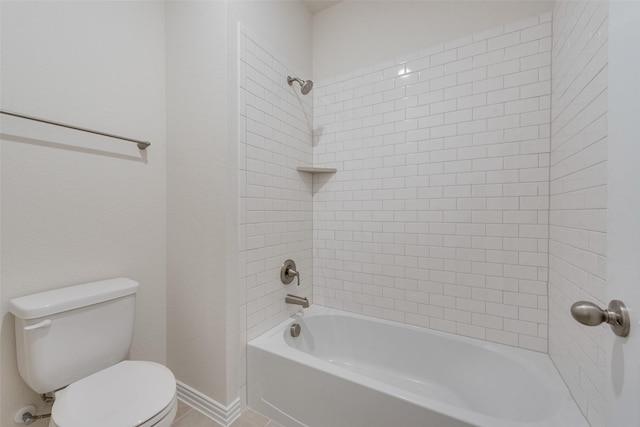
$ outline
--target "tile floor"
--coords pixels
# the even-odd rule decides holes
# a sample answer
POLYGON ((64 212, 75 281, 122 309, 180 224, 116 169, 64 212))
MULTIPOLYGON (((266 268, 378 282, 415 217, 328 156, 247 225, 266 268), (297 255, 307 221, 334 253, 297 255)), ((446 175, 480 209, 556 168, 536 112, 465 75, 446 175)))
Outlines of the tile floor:
MULTIPOLYGON (((175 420, 172 427, 222 427, 221 425, 194 409, 182 402, 178 401, 178 409, 175 420)), ((230 427, 282 427, 280 424, 248 408, 247 408, 237 420, 230 427)))

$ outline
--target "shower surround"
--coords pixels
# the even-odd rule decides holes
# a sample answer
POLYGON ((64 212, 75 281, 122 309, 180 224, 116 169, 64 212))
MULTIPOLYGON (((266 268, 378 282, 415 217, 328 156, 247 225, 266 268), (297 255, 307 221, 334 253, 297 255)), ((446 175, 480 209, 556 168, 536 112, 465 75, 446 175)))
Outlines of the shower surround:
MULTIPOLYGON (((291 87, 287 83, 287 77, 300 74, 280 55, 241 25, 238 30, 239 51, 238 78, 238 131, 239 245, 241 366, 246 366, 246 341, 258 336, 300 309, 299 305, 285 304, 285 297, 289 293, 302 297, 312 297, 312 180, 309 174, 297 171, 297 167, 312 165, 312 98, 301 94, 297 84, 291 87), (293 259, 300 274, 300 285, 292 284, 285 287, 280 280, 280 267, 286 259, 293 259)), ((240 389, 244 390, 246 378, 240 375, 240 389)), ((241 391, 240 396, 244 399, 247 392, 241 391)))
POLYGON ((574 302, 580 300, 594 301, 602 306, 608 305, 607 256, 608 115, 609 7, 606 1, 575 2, 563 1, 556 3, 554 13, 553 82, 552 134, 550 176, 550 232, 549 262, 550 320, 549 353, 583 413, 592 427, 607 426, 607 400, 606 396, 608 369, 607 360, 614 356, 606 343, 610 332, 606 327, 587 328, 579 324, 570 316, 568 308, 574 302))
POLYGON ((543 352, 547 351, 548 321, 548 244, 552 23, 550 13, 429 48, 327 80, 315 82, 313 164, 338 168, 336 175, 315 177, 313 191, 314 273, 312 302, 335 308, 543 352))
MULTIPOLYGON (((240 299, 241 364, 246 358, 246 342, 262 334, 301 308, 284 303, 287 292, 311 298, 312 303, 543 352, 547 351, 548 318, 547 307, 551 59, 551 13, 422 50, 336 78, 316 82, 308 96, 287 84, 287 75, 301 77, 283 55, 241 26, 239 30, 238 96, 240 299), (301 273, 301 286, 283 286, 279 277, 280 264, 291 257, 301 273), (338 173, 313 175, 295 170, 298 166, 334 166, 338 173)), ((240 386, 243 390, 247 379, 241 375, 240 386)))
POLYGON ((311 303, 543 352, 549 352, 579 406, 592 425, 601 425, 605 398, 597 391, 603 384, 602 362, 607 353, 596 344, 607 330, 581 327, 568 316, 569 303, 582 298, 605 304, 606 211, 607 3, 558 1, 555 6, 553 49, 551 13, 513 23, 318 82, 307 97, 286 84, 286 75, 297 75, 275 51, 241 30, 239 80, 240 244, 242 344, 274 326, 300 308, 285 306, 284 297, 288 291, 313 298, 311 303), (279 265, 287 258, 294 258, 303 276, 301 289, 284 288, 279 281, 279 265), (338 173, 313 175, 296 171, 297 166, 335 167, 338 173))

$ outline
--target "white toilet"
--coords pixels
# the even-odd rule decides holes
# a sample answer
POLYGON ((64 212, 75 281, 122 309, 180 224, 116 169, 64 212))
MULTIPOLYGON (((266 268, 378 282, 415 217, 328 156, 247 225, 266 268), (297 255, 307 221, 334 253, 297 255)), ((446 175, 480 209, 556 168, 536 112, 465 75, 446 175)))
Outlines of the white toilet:
POLYGON ((169 369, 155 362, 125 360, 133 337, 135 297, 139 284, 124 277, 68 287, 22 297, 11 300, 9 310, 16 318, 16 345, 19 372, 26 383, 39 394, 54 392, 55 397, 49 427, 170 427, 175 417, 177 406, 175 378, 169 369))

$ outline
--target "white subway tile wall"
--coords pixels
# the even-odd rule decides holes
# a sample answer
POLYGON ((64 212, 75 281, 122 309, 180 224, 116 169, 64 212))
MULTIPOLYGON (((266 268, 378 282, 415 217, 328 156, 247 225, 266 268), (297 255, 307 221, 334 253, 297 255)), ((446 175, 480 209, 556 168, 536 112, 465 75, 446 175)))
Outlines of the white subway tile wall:
POLYGON ((543 352, 547 352, 548 298, 548 245, 552 26, 550 13, 428 49, 316 83, 314 91, 314 126, 313 165, 338 168, 337 174, 315 176, 313 183, 313 297, 318 304, 543 352))
POLYGON ((607 127, 608 3, 603 1, 577 2, 563 0, 556 3, 554 14, 554 43, 552 52, 553 72, 550 177, 550 229, 549 252, 550 274, 550 354, 579 406, 592 426, 604 426, 606 371, 607 350, 601 345, 610 332, 606 326, 587 328, 574 321, 569 314, 570 305, 577 300, 589 300, 606 307, 606 239, 607 127))
MULTIPOLYGON (((297 83, 291 88, 287 83, 287 75, 298 75, 256 37, 250 35, 241 27, 239 34, 238 104, 239 178, 240 205, 239 209, 240 293, 240 308, 241 358, 246 359, 246 342, 266 331, 301 308, 285 304, 286 293, 312 298, 312 182, 310 174, 296 171, 297 166, 312 166, 312 101, 310 96, 302 96, 297 83), (295 282, 286 287, 280 280, 280 267, 288 257, 294 260, 301 275, 300 287, 295 282)), ((240 380, 241 389, 246 382, 244 368, 240 380)))

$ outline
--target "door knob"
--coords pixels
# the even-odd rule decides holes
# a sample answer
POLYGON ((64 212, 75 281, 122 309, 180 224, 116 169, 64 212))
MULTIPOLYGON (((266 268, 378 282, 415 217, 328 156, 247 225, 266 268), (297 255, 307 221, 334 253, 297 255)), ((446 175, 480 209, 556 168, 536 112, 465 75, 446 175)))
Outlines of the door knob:
POLYGON ((596 326, 604 322, 608 323, 615 334, 622 337, 628 336, 630 329, 630 319, 625 305, 620 300, 611 300, 607 309, 602 309, 593 303, 586 301, 578 301, 571 306, 571 313, 574 319, 583 324, 589 326, 596 326))

